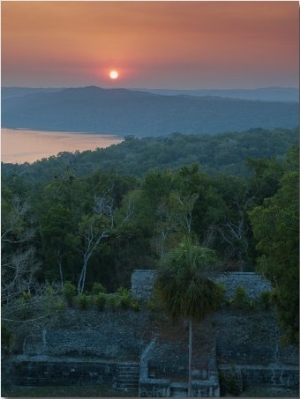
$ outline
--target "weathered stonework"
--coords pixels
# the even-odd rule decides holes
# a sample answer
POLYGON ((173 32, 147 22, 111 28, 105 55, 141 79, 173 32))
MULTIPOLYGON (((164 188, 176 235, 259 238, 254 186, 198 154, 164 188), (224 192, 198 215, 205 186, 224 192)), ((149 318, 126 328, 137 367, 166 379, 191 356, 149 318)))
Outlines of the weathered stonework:
MULTIPOLYGON (((244 288, 250 300, 256 300, 262 292, 270 291, 271 287, 270 282, 264 277, 253 272, 228 272, 224 273, 220 273, 214 280, 223 284, 226 290, 225 298, 234 298, 236 288, 240 286, 244 288)), ((134 296, 143 299, 150 299, 152 294, 153 286, 156 274, 156 270, 135 270, 132 275, 131 282, 131 291, 134 296)))
POLYGON ((253 272, 229 272, 225 273, 221 273, 215 280, 225 285, 226 290, 225 294, 225 298, 234 298, 237 287, 243 287, 247 294, 248 299, 254 301, 258 299, 261 293, 265 292, 269 292, 271 289, 271 285, 269 281, 264 277, 260 275, 253 272))
POLYGON ((153 286, 156 274, 156 270, 140 270, 136 269, 132 274, 131 279, 131 291, 134 296, 141 299, 150 299, 152 295, 153 286))
POLYGON ((299 387, 299 366, 287 366, 274 364, 274 365, 263 366, 259 365, 219 365, 219 373, 223 374, 223 379, 234 381, 237 389, 240 393, 247 387, 252 386, 270 386, 286 388, 295 388, 299 387))
MULTIPOLYGON (((139 397, 158 397, 187 396, 188 390, 188 384, 180 382, 173 382, 168 378, 156 378, 156 373, 162 373, 162 371, 154 367, 155 363, 155 352, 154 350, 156 341, 154 338, 146 348, 141 357, 140 364, 139 397)), ((205 370, 193 370, 192 377, 192 397, 220 397, 220 391, 218 373, 216 367, 212 370, 207 367, 205 370), (203 377, 200 379, 195 379, 198 377, 203 377)), ((173 365, 173 371, 171 367, 164 367, 164 372, 170 377, 182 379, 183 375, 187 374, 185 368, 177 367, 173 365)), ((157 349, 161 349, 160 345, 157 349)))
POLYGON ((117 363, 112 363, 100 361, 87 361, 76 359, 60 359, 48 357, 35 357, 19 356, 14 358, 13 363, 13 376, 11 381, 14 385, 31 386, 71 385, 97 385, 99 384, 112 385, 116 382, 117 376, 117 363))
MULTIPOLYGON (((53 357, 57 356, 76 357, 85 357, 100 358, 106 360, 112 359, 137 360, 145 345, 144 341, 141 337, 137 336, 132 326, 136 320, 133 312, 122 314, 115 313, 112 318, 106 313, 95 312, 94 325, 83 325, 79 328, 70 328, 62 324, 59 328, 46 328, 33 330, 23 341, 22 350, 22 354, 29 356, 44 355, 53 357), (122 329, 117 327, 122 324, 122 329)), ((69 317, 77 318, 82 314, 75 311, 69 310, 69 317)), ((141 321, 143 320, 142 315, 139 314, 141 321)))
POLYGON ((219 363, 245 364, 251 365, 256 364, 266 366, 273 364, 291 365, 296 366, 299 364, 299 353, 296 347, 292 346, 284 346, 280 345, 280 332, 277 325, 276 313, 274 309, 270 309, 266 311, 261 311, 251 310, 246 313, 240 310, 234 308, 220 311, 210 317, 215 322, 215 334, 217 346, 217 355, 219 363))
MULTIPOLYGON (((66 309, 62 312, 57 312, 51 317, 33 325, 24 324, 22 334, 18 335, 12 355, 2 362, 2 382, 25 385, 80 384, 105 384, 121 389, 139 389, 139 395, 144 397, 173 396, 184 396, 187 391, 188 363, 188 334, 183 323, 172 323, 162 312, 152 311, 144 304, 140 312, 120 309, 115 312, 107 311, 66 309)), ((219 378, 220 371, 229 376, 234 367, 234 376, 241 390, 246 386, 265 385, 296 388, 299 383, 298 366, 299 358, 297 349, 293 347, 280 347, 279 342, 279 331, 274 309, 265 310, 226 306, 209 316, 198 324, 194 323, 192 372, 194 396, 216 397, 220 395, 219 378)), ((270 290, 270 283, 254 273, 233 272, 219 275, 217 279, 225 285, 227 298, 234 297, 236 288, 241 285, 245 290, 249 299, 256 300, 262 292, 270 290)), ((132 293, 137 297, 147 299, 151 298, 153 284, 155 277, 155 270, 136 270, 132 276, 132 293)))

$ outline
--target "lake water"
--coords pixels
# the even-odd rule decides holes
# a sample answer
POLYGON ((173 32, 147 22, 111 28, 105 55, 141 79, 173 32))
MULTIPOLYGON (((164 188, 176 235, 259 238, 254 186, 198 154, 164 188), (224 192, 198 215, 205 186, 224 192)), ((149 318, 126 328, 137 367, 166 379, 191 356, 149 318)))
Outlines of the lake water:
POLYGON ((22 163, 27 162, 32 163, 36 161, 65 151, 70 152, 89 150, 94 150, 97 148, 105 148, 113 144, 117 144, 123 141, 123 138, 117 136, 109 135, 82 133, 60 132, 41 131, 22 129, 11 129, 1 128, 1 161, 7 163, 22 163))

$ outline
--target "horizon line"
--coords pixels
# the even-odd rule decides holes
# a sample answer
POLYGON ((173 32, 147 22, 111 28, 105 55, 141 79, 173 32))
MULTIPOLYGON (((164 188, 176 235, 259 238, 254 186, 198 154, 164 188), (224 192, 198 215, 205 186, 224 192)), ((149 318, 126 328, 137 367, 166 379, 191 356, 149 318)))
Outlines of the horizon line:
POLYGON ((113 89, 136 90, 158 90, 181 91, 214 91, 241 90, 245 90, 252 91, 250 90, 273 89, 291 89, 299 91, 299 87, 291 86, 264 86, 249 88, 242 87, 236 88, 231 87, 225 88, 176 88, 156 87, 152 88, 148 87, 106 87, 94 85, 87 85, 85 86, 1 86, 1 90, 4 89, 64 89, 75 88, 73 89, 82 88, 88 88, 93 87, 101 89, 106 89, 108 90, 113 89))

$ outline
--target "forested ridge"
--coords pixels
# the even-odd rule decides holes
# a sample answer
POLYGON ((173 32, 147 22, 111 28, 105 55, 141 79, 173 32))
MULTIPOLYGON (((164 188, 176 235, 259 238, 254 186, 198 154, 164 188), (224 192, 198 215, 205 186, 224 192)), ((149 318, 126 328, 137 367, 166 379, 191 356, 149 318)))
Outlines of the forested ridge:
POLYGON ((117 135, 132 134, 142 137, 165 135, 178 131, 187 134, 216 134, 226 131, 239 131, 259 127, 270 129, 278 127, 287 128, 294 128, 298 123, 298 102, 289 102, 261 101, 213 96, 173 95, 166 95, 118 88, 112 89, 105 89, 94 86, 78 88, 70 88, 48 91, 26 91, 21 95, 12 92, 4 97, 1 106, 2 126, 6 128, 22 128, 51 131, 85 132, 117 135))
POLYGON ((199 164, 201 171, 213 175, 220 173, 236 175, 249 175, 250 170, 246 166, 246 158, 268 158, 273 157, 282 158, 288 148, 298 142, 299 129, 281 129, 267 130, 258 128, 243 132, 229 132, 213 136, 207 135, 194 135, 175 133, 167 136, 140 138, 133 136, 126 136, 124 141, 119 144, 102 149, 72 153, 66 152, 37 161, 31 165, 27 163, 21 165, 11 164, 2 164, 2 176, 9 176, 15 174, 22 175, 23 179, 30 182, 45 181, 61 175, 62 171, 67 168, 72 169, 77 176, 81 177, 86 176, 98 169, 105 171, 113 170, 118 173, 142 177, 151 170, 178 170, 183 166, 195 163, 199 164))
MULTIPOLYGON (((132 88, 128 90, 164 95, 182 95, 197 96, 201 97, 206 96, 220 97, 253 100, 260 101, 293 102, 299 103, 299 89, 290 87, 264 87, 266 88, 246 89, 225 89, 221 90, 215 89, 186 90, 166 89, 132 88)), ((25 96, 25 95, 42 92, 47 93, 62 91, 65 88, 41 88, 19 87, 1 87, 1 95, 2 99, 25 96)))
POLYGON ((269 278, 274 287, 273 300, 277 307, 280 322, 289 342, 296 342, 298 335, 298 240, 298 207, 299 149, 296 130, 278 130, 268 131, 258 129, 242 133, 228 133, 213 137, 174 134, 167 137, 142 139, 127 137, 124 142, 106 149, 73 154, 65 153, 35 163, 19 165, 2 164, 2 300, 5 307, 24 295, 35 295, 45 286, 64 287, 67 282, 71 282, 79 295, 92 290, 94 283, 102 284, 110 293, 121 287, 129 287, 133 269, 156 268, 163 256, 188 235, 204 246, 215 251, 225 270, 260 271, 269 278))

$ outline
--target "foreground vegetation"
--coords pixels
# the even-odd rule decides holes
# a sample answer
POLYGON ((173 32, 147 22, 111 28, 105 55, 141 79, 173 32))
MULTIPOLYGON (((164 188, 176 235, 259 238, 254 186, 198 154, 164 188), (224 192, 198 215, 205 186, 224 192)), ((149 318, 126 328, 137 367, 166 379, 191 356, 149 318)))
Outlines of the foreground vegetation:
MULTIPOLYGON (((287 131, 266 132, 261 130, 239 136, 224 135, 203 143, 202 158, 213 159, 216 165, 214 173, 205 172, 197 162, 179 166, 182 159, 167 149, 180 147, 182 142, 190 143, 186 151, 192 154, 198 140, 197 136, 174 135, 161 140, 161 147, 152 146, 152 156, 176 158, 177 165, 174 169, 152 170, 144 153, 144 162, 136 158, 141 169, 148 167, 148 172, 141 177, 112 170, 94 169, 101 166, 100 151, 77 154, 65 154, 32 165, 6 166, 2 178, 2 302, 4 308, 13 305, 19 300, 37 296, 48 287, 62 290, 70 282, 84 307, 85 295, 92 292, 95 282, 104 286, 108 295, 121 287, 129 288, 131 272, 135 269, 156 268, 167 252, 177 247, 187 234, 204 247, 214 250, 224 270, 258 270, 269 278, 273 286, 273 301, 277 307, 279 320, 287 342, 298 343, 298 281, 298 239, 298 182, 299 146, 292 146, 283 154, 284 143, 295 140, 295 132, 287 131), (236 162, 237 153, 232 149, 242 146, 251 150, 255 157, 236 162), (226 163, 225 172, 242 164, 246 174, 217 173, 226 163), (222 162, 216 162, 215 146, 219 152, 223 145, 222 162), (256 158, 262 152, 265 158, 256 158)), ((106 153, 107 158, 114 152, 120 161, 116 162, 116 170, 122 163, 124 172, 131 162, 121 148, 139 148, 143 140, 128 138, 121 147, 116 146, 106 153)), ((157 161, 160 169, 164 164, 157 161)))

